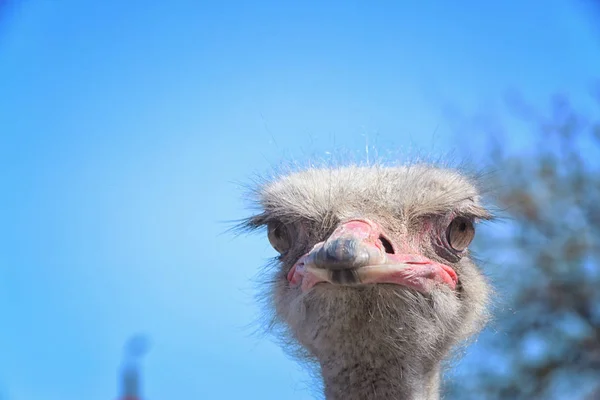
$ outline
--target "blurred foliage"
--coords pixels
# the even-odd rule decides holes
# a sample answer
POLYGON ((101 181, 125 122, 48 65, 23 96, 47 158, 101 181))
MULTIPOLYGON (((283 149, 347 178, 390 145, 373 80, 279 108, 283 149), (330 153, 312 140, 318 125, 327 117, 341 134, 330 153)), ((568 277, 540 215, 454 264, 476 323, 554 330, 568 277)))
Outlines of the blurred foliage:
POLYGON ((505 137, 503 129, 480 117, 478 131, 487 132, 489 141, 484 155, 487 164, 495 170, 486 178, 504 218, 482 230, 478 249, 483 259, 491 261, 485 266, 497 290, 494 320, 488 330, 483 333, 450 382, 447 397, 453 399, 600 399, 600 89, 592 97, 592 111, 579 111, 562 95, 552 99, 549 112, 540 113, 516 96, 511 96, 507 102, 510 112, 524 130, 505 137))

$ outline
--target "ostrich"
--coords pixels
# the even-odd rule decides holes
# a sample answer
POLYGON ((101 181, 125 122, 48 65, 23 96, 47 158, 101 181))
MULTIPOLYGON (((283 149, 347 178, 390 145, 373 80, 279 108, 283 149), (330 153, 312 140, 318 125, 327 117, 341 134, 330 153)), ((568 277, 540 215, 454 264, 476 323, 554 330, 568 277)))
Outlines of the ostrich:
POLYGON ((422 165, 387 167, 378 165, 328 168, 310 168, 282 176, 260 185, 256 191, 258 212, 243 223, 249 229, 266 226, 270 243, 278 253, 268 295, 273 312, 273 324, 283 332, 284 343, 291 345, 310 361, 315 361, 322 377, 325 398, 329 400, 399 399, 422 400, 440 399, 441 364, 454 347, 479 331, 487 319, 488 284, 470 256, 467 248, 475 234, 474 223, 492 218, 490 212, 483 206, 474 180, 454 170, 422 165))

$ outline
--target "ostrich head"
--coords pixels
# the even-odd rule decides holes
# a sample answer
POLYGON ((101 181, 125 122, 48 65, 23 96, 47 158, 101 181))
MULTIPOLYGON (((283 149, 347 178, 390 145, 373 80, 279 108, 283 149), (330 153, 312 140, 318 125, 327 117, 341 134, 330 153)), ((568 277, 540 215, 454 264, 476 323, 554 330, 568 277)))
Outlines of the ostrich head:
POLYGON ((283 327, 289 339, 303 348, 306 355, 319 364, 327 399, 434 399, 439 397, 440 363, 454 346, 479 330, 486 317, 487 284, 469 254, 468 246, 473 238, 477 221, 491 217, 481 204, 478 190, 470 179, 453 170, 416 165, 407 167, 355 166, 327 169, 309 169, 278 178, 261 186, 258 191, 260 212, 246 222, 252 227, 266 226, 270 243, 279 254, 270 292, 275 323, 283 327))

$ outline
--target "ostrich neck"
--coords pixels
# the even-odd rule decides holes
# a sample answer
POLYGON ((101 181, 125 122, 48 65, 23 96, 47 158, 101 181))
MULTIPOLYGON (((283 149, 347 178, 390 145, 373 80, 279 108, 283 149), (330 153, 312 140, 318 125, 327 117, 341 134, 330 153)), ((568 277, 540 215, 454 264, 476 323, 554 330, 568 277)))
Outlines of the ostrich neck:
POLYGON ((320 363, 325 387, 325 395, 327 400, 389 400, 393 399, 406 400, 439 400, 440 362, 427 362, 419 361, 417 357, 409 357, 388 352, 360 354, 355 350, 351 352, 357 357, 330 357, 320 363))

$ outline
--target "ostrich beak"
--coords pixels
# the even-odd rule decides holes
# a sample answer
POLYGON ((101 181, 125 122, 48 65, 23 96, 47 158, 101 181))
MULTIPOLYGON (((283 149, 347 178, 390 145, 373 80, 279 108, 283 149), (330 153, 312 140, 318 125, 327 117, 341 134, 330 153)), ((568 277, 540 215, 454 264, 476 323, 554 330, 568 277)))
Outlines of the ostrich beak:
POLYGON ((341 285, 357 285, 386 283, 399 285, 414 289, 427 294, 439 284, 447 286, 454 290, 458 282, 457 274, 451 267, 431 260, 419 254, 396 254, 396 246, 385 236, 378 225, 368 220, 353 220, 341 224, 328 239, 315 245, 309 252, 299 259, 289 272, 287 277, 291 286, 300 286, 303 291, 307 291, 320 282, 341 285))

